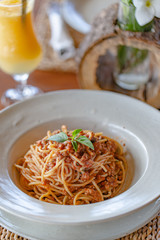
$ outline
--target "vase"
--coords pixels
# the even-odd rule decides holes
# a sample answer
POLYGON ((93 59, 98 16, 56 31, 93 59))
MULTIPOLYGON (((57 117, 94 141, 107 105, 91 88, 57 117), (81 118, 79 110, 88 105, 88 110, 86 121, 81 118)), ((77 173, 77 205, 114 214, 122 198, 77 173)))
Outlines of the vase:
MULTIPOLYGON (((147 50, 143 50, 130 46, 118 45, 117 49, 116 68, 114 74, 114 79, 117 85, 124 89, 131 90, 136 90, 147 83, 151 77, 150 56, 150 52, 147 50)), ((153 21, 148 24, 144 26, 140 26, 137 21, 135 17, 135 10, 136 10, 132 2, 133 1, 125 0, 121 0, 119 4, 118 20, 118 24, 120 28, 124 31, 140 32, 144 32, 151 31, 151 30, 153 26, 153 21)))

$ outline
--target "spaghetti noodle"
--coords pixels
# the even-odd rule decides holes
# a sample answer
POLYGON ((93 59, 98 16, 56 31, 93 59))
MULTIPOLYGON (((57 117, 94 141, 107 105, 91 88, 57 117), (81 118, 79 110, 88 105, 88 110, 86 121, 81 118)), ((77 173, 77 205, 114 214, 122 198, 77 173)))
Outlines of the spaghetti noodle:
MULTIPOLYGON (((125 180, 127 167, 126 160, 125 160, 122 146, 116 141, 105 136, 101 133, 97 133, 87 130, 80 131, 79 136, 86 136, 92 143, 94 147, 94 150, 83 144, 78 143, 77 147, 77 151, 75 151, 70 140, 63 142, 59 142, 48 140, 48 138, 61 132, 59 129, 53 132, 48 131, 47 136, 33 144, 23 158, 20 158, 15 165, 19 172, 20 180, 20 184, 27 194, 40 200, 51 203, 69 205, 76 205, 93 203, 105 200, 111 198, 120 193, 125 180)), ((73 131, 68 131, 66 127, 62 125, 62 131, 69 137, 71 137, 73 131)))

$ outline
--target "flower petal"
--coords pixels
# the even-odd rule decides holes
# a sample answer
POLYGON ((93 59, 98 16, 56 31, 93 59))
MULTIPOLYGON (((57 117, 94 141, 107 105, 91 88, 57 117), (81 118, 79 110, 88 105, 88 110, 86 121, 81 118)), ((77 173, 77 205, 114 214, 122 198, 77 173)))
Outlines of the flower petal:
POLYGON ((143 26, 151 21, 154 17, 155 11, 153 7, 152 6, 148 7, 147 7, 143 5, 143 6, 137 9, 136 10, 135 15, 136 19, 140 26, 143 26))
POLYGON ((155 11, 155 14, 154 15, 159 18, 160 18, 160 1, 158 0, 153 0, 152 5, 155 11))
POLYGON ((133 3, 136 8, 138 8, 145 4, 144 0, 133 0, 133 3))

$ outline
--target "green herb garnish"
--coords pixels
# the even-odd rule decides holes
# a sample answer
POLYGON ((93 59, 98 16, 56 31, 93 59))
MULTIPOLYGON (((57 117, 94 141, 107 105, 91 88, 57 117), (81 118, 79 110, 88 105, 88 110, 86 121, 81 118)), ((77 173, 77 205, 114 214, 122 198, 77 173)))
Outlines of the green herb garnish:
POLYGON ((52 136, 47 139, 48 140, 59 142, 64 142, 68 140, 70 140, 75 151, 77 152, 78 147, 78 143, 80 143, 87 146, 93 150, 94 150, 94 147, 91 141, 85 136, 79 136, 78 138, 78 134, 83 130, 81 129, 77 129, 72 132, 72 137, 68 137, 64 132, 61 132, 52 136))
POLYGON ((68 136, 63 132, 61 132, 57 134, 52 136, 46 140, 50 140, 58 142, 64 142, 68 140, 68 136))

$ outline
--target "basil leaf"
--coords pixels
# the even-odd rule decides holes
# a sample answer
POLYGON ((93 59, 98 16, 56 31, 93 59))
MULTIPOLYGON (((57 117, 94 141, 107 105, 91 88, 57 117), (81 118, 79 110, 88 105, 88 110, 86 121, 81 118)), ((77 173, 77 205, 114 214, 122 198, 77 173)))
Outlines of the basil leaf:
POLYGON ((78 146, 77 142, 76 141, 72 141, 72 145, 75 151, 76 152, 77 152, 78 146))
POLYGON ((48 138, 47 140, 50 140, 58 142, 64 142, 68 140, 68 136, 63 132, 61 132, 48 138))
POLYGON ((92 143, 88 138, 84 136, 81 136, 77 138, 76 137, 76 141, 82 144, 87 146, 93 150, 94 150, 94 147, 92 143))
POLYGON ((75 129, 72 133, 73 138, 74 138, 83 130, 81 129, 75 129))

